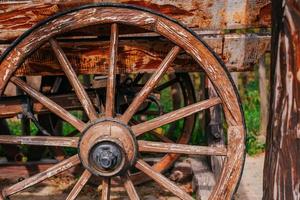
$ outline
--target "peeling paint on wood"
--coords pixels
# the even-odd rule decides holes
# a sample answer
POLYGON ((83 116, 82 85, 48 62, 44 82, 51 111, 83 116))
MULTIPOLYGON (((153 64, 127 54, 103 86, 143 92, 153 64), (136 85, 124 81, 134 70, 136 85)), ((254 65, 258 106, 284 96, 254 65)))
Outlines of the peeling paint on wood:
MULTIPOLYGON (((229 71, 247 71, 252 70, 257 61, 269 48, 270 36, 261 36, 253 34, 231 34, 225 35, 203 36, 203 40, 222 58, 229 71)), ((147 72, 154 71, 171 47, 171 44, 157 39, 150 39, 148 40, 140 40, 120 41, 118 66, 117 73, 147 72)), ((72 65, 78 73, 87 74, 106 74, 109 64, 109 42, 99 42, 83 42, 63 43, 62 45, 72 65)), ((48 74, 57 75, 63 73, 60 66, 55 57, 52 51, 48 46, 38 52, 33 54, 17 72, 18 75, 33 75, 48 74)), ((180 54, 168 71, 193 72, 201 70, 199 66, 187 54, 180 54)), ((8 45, 0 45, 0 55, 7 46, 8 45)))
POLYGON ((300 11, 300 2, 296 0, 278 0, 273 2, 272 8, 274 12, 273 19, 273 27, 271 61, 271 97, 270 116, 268 125, 267 138, 266 153, 264 169, 263 200, 275 199, 287 199, 296 200, 300 199, 300 142, 299 138, 300 116, 300 83, 297 79, 297 75, 300 68, 300 11))
POLYGON ((270 0, 226 0, 222 1, 218 0, 181 0, 177 1, 167 0, 153 0, 149 1, 143 0, 113 0, 107 1, 97 0, 71 1, 66 1, 57 0, 53 1, 21 1, 12 3, 4 2, 0 3, 0 40, 12 40, 18 36, 38 22, 60 11, 83 5, 90 3, 103 2, 124 3, 146 7, 167 15, 180 21, 189 27, 204 30, 212 30, 235 29, 261 27, 270 27, 271 15, 270 16, 271 6, 270 0))

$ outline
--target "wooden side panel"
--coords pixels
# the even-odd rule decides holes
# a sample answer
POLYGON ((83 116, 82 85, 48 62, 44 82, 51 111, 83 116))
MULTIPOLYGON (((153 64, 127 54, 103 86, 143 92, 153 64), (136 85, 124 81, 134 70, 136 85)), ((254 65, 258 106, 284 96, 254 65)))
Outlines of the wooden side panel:
POLYGON ((254 34, 241 35, 239 34, 228 34, 230 35, 225 35, 223 51, 222 57, 228 68, 232 71, 244 71, 251 70, 254 64, 258 63, 258 59, 270 48, 270 36, 261 36, 254 34))
MULTIPOLYGON (((268 49, 270 41, 270 36, 246 35, 241 35, 232 34, 226 35, 202 36, 205 41, 223 60, 230 71, 246 71, 251 70, 253 66, 264 52, 268 49)), ((170 43, 154 38, 150 40, 121 40, 119 46, 118 73, 149 72, 154 71, 172 47, 170 43)), ((75 68, 78 73, 87 74, 102 74, 108 72, 109 58, 109 41, 98 41, 96 42, 78 42, 61 43, 71 63, 75 68)), ((38 75, 42 74, 55 75, 62 74, 61 67, 49 46, 46 46, 32 55, 18 71, 18 75, 38 75)), ((194 62, 191 57, 185 54, 179 54, 169 71, 200 71, 199 65, 194 62)), ((0 53, 3 52, 7 45, 0 45, 0 53)))
POLYGON ((235 29, 259 27, 270 27, 270 6, 270 0, 176 0, 178 1, 170 0, 109 0, 91 0, 69 1, 58 0, 52 1, 33 0, 31 1, 24 1, 0 2, 0 41, 9 40, 13 40, 14 39, 38 22, 60 11, 61 11, 89 3, 104 2, 123 3, 136 5, 152 9, 167 15, 180 21, 189 27, 201 30, 212 30, 235 29))

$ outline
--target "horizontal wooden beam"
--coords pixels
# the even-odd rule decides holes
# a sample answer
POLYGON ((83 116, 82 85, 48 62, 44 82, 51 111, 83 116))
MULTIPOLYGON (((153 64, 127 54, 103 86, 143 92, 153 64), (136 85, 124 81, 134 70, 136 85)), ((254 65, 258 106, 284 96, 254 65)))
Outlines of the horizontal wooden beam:
MULTIPOLYGON (((254 34, 229 34, 227 35, 210 35, 202 36, 203 40, 221 57, 230 71, 249 71, 261 56, 268 50, 270 41, 270 36, 265 36, 254 34)), ((150 39, 142 39, 136 40, 128 39, 120 40, 119 49, 119 56, 117 73, 127 73, 152 72, 156 69, 173 45, 158 38, 152 38, 150 39)), ((83 74, 104 74, 108 72, 109 56, 109 41, 92 41, 88 40, 84 41, 78 41, 74 40, 66 42, 66 40, 59 43, 63 48, 76 72, 83 74)), ((17 75, 59 75, 63 73, 61 67, 49 46, 45 46, 30 57, 17 72, 17 75)), ((194 72, 201 71, 200 67, 188 54, 180 54, 176 59, 168 71, 187 72, 194 72)), ((7 45, 0 45, 0 54, 9 46, 7 45)))
MULTIPOLYGON (((201 30, 213 30, 236 29, 266 27, 270 27, 271 23, 271 4, 270 0, 253 0, 249 1, 245 0, 183 0, 176 1, 172 0, 164 0, 160 1, 154 0, 110 0, 107 2, 132 4, 152 9, 159 12, 167 15, 180 21, 189 27, 201 30)), ((0 2, 0 41, 9 40, 13 40, 35 24, 44 19, 58 12, 89 3, 104 2, 100 0, 62 1, 63 0, 43 1, 25 0, 27 1, 8 1, 0 2)))
MULTIPOLYGON (((23 104, 27 103, 28 98, 27 100, 26 96, 15 96, 11 97, 4 97, 0 99, 0 118, 4 118, 15 117, 15 116, 24 112, 24 109, 23 104)), ((61 95, 53 95, 49 96, 49 98, 63 107, 67 110, 75 110, 82 109, 82 106, 79 101, 75 94, 63 94, 61 95)), ((49 113, 49 110, 44 106, 40 103, 34 100, 33 101, 33 111, 38 114, 49 113)), ((95 93, 89 93, 90 98, 92 99, 95 105, 97 105, 96 102, 96 97, 95 93)))

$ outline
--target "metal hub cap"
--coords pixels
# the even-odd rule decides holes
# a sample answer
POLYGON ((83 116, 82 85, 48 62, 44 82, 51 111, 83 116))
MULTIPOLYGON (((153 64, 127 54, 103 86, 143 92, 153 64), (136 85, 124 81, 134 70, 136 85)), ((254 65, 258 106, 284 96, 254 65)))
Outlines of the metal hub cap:
POLYGON ((106 170, 109 171, 115 169, 121 163, 122 159, 123 158, 120 146, 112 142, 106 141, 99 143, 95 145, 91 151, 90 156, 90 162, 91 162, 97 167, 102 170, 106 170))
POLYGON ((82 162, 83 166, 87 169, 93 174, 97 176, 110 177, 118 175, 126 171, 130 166, 134 165, 136 160, 137 150, 137 143, 135 138, 130 128, 129 127, 114 119, 103 119, 93 123, 87 127, 82 136, 79 143, 79 155, 82 162))

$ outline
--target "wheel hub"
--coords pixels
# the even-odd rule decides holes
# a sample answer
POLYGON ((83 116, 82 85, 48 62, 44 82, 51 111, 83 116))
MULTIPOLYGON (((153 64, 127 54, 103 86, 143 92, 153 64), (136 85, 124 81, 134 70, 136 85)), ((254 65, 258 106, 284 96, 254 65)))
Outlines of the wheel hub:
POLYGON ((97 167, 103 170, 108 170, 106 171, 112 170, 118 166, 121 162, 123 158, 122 151, 120 147, 115 143, 107 141, 106 141, 95 145, 92 149, 90 153, 90 162, 91 162, 97 167))
POLYGON ((83 166, 87 169, 93 174, 97 176, 110 177, 118 175, 126 171, 130 166, 134 165, 136 160, 137 150, 137 143, 135 137, 130 129, 131 128, 119 121, 114 119, 103 119, 89 125, 84 131, 79 143, 79 156, 82 162, 83 166))

